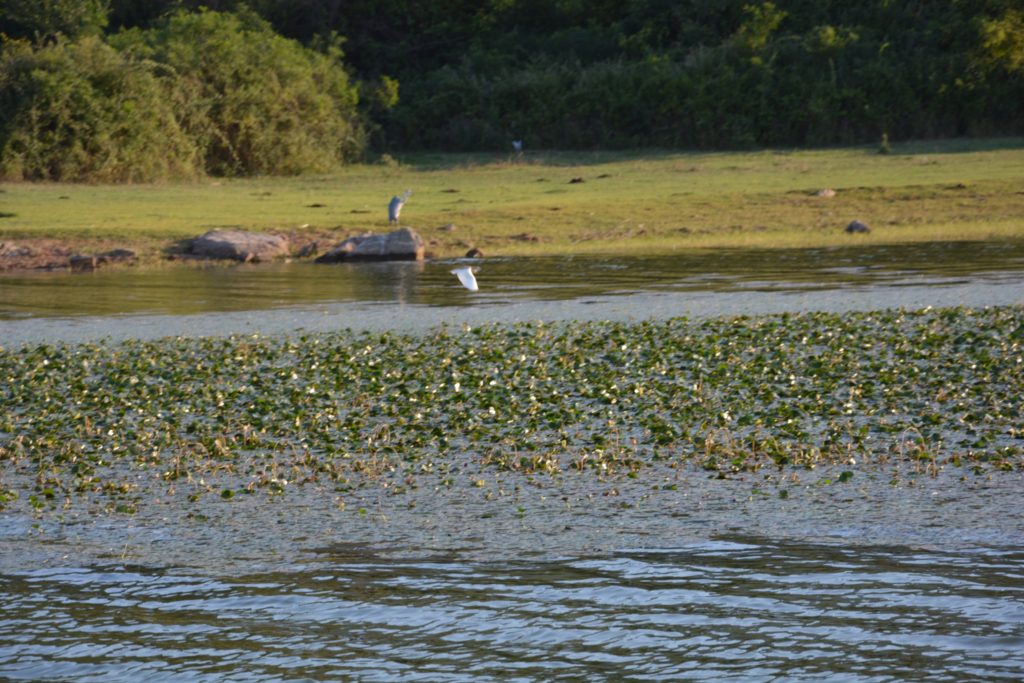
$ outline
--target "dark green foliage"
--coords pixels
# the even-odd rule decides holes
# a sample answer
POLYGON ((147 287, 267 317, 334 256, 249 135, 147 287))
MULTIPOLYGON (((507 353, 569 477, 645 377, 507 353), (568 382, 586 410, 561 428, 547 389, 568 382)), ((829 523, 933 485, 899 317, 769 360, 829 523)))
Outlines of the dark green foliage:
POLYGON ((365 140, 357 114, 358 92, 341 66, 341 51, 335 42, 321 54, 276 34, 270 25, 249 11, 232 14, 204 11, 196 13, 176 12, 151 30, 129 30, 112 37, 113 44, 131 55, 165 65, 181 125, 202 151, 205 171, 218 175, 285 174, 328 171, 361 155, 365 140))
POLYGON ((52 37, 58 35, 73 37, 99 34, 108 23, 108 0, 5 0, 0 5, 0 32, 16 38, 52 37))
MULTIPOLYGON (((1024 131, 1024 13, 1008 0, 872 0, 861 3, 797 0, 621 0, 509 0, 487 3, 465 0, 431 4, 406 0, 332 0, 297 3, 287 0, 250 0, 247 5, 271 22, 279 32, 308 44, 331 31, 346 37, 346 58, 360 77, 371 83, 386 75, 401 83, 401 100, 394 109, 370 110, 389 145, 446 149, 507 148, 510 139, 523 137, 529 148, 560 147, 684 146, 689 147, 875 143, 884 131, 894 140, 976 134, 1018 134, 1024 131)), ((116 0, 112 21, 117 24, 145 23, 172 6, 236 9, 242 2, 186 0, 145 3, 147 15, 131 0, 116 0)))
MULTIPOLYGON (((218 175, 285 174, 329 171, 362 155, 366 140, 358 108, 358 93, 341 64, 340 39, 321 40, 322 50, 314 51, 276 34, 270 25, 249 11, 232 14, 203 11, 171 14, 153 28, 127 30, 110 37, 109 44, 94 35, 73 40, 60 36, 42 43, 5 39, 0 56, 0 106, 5 115, 0 121, 0 177, 17 180, 30 179, 101 182, 159 180, 208 173, 218 175)), ((382 79, 377 107, 381 110, 394 100, 394 84, 382 79)))
POLYGON ((530 23, 513 11, 527 3, 508 3, 501 36, 479 37, 455 64, 424 72, 397 72, 404 94, 390 121, 390 139, 409 146, 470 148, 502 145, 513 137, 524 137, 532 147, 615 147, 641 145, 704 147, 875 142, 886 131, 895 139, 973 134, 1019 133, 1024 125, 1024 65, 1019 11, 977 7, 986 3, 882 2, 855 4, 786 2, 752 4, 727 2, 718 13, 706 11, 701 2, 665 3, 653 1, 627 3, 619 11, 573 16, 574 3, 553 3, 546 25, 530 23))
POLYGON ((141 181, 194 175, 197 171, 195 145, 182 133, 152 65, 128 60, 96 37, 87 37, 73 43, 62 39, 36 49, 24 42, 9 41, 0 52, 0 111, 5 112, 0 122, 0 177, 8 180, 141 181))
MULTIPOLYGON (((73 41, 107 28, 110 42, 131 58, 153 60, 179 125, 199 151, 198 170, 218 174, 294 173, 327 170, 361 155, 371 131, 377 148, 462 150, 507 149, 511 139, 523 139, 528 148, 693 147, 702 148, 876 143, 884 132, 893 143, 910 138, 1024 133, 1024 11, 1011 0, 871 0, 861 3, 800 0, 528 0, 425 2, 406 0, 329 0, 297 3, 290 0, 7 0, 0 8, 0 32, 52 45, 59 34, 73 41), (342 67, 341 43, 352 75, 342 67)), ((55 177, 51 171, 33 167, 24 177, 55 177)), ((18 101, 10 111, 21 112, 38 105, 18 101)), ((20 92, 3 82, 5 102, 20 92)))

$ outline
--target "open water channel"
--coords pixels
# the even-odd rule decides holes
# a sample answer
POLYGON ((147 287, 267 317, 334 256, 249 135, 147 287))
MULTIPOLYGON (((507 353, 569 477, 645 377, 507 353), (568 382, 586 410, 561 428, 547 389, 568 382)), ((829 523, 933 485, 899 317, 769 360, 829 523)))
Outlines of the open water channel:
MULTIPOLYGON (((880 472, 836 493, 807 478, 784 498, 752 490, 749 483, 714 479, 696 470, 677 474, 678 486, 653 490, 643 479, 615 482, 614 500, 598 489, 576 490, 572 479, 513 489, 496 503, 464 490, 423 490, 397 504, 369 491, 343 511, 324 504, 315 486, 276 500, 255 498, 192 515, 189 510, 153 508, 134 516, 45 518, 0 512, 0 679, 88 681, 469 680, 1020 680, 1024 673, 1024 475, 1019 472, 966 480, 954 471, 925 477, 880 472)), ((446 263, 330 267, 301 264, 223 268, 0 276, 0 346, 195 335, 306 333, 343 329, 425 330, 437 326, 496 322, 754 315, 787 311, 1024 304, 1024 242, 771 252, 711 252, 651 258, 488 260, 479 264, 480 293, 462 291, 446 263)))

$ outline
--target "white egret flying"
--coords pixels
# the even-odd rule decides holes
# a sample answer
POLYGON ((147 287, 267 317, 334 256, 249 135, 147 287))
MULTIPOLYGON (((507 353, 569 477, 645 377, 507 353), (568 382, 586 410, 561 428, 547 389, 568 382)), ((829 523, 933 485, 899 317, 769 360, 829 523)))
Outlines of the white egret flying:
POLYGON ((478 286, 477 281, 474 275, 474 269, 468 265, 451 270, 450 272, 458 277, 459 281, 465 288, 471 291, 478 291, 478 286))

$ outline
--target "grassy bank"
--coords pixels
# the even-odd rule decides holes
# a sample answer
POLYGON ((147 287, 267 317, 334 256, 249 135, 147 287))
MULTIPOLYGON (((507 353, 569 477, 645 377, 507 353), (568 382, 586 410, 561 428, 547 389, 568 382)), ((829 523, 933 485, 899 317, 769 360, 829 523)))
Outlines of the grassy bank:
POLYGON ((719 153, 563 153, 529 152, 522 157, 474 155, 419 155, 390 163, 356 166, 334 176, 209 181, 187 184, 133 185, 0 184, 0 240, 55 239, 78 246, 127 244, 155 256, 169 245, 217 227, 316 234, 339 239, 351 233, 387 230, 386 207, 390 197, 408 188, 413 192, 400 221, 422 233, 436 256, 460 255, 473 245, 488 254, 643 252, 718 246, 773 247, 821 246, 856 241, 878 243, 1024 236, 1024 138, 899 144, 892 154, 880 155, 875 148, 719 153), (868 235, 847 236, 842 229, 855 218, 872 227, 868 235), (821 189, 835 190, 835 197, 817 196, 821 189))
POLYGON ((711 478, 735 478, 782 494, 814 468, 835 468, 833 483, 858 482, 865 473, 900 484, 944 471, 972 478, 1024 470, 1024 308, 835 314, 819 313, 701 321, 496 325, 470 330, 441 330, 422 336, 334 333, 297 338, 259 336, 0 349, 0 503, 1 508, 62 514, 65 509, 133 513, 160 502, 217 504, 250 494, 281 496, 308 485, 323 491, 324 505, 368 489, 391 498, 421 487, 461 488, 499 497, 524 485, 555 486, 568 476, 603 487, 628 479, 669 487, 680 470, 711 478))

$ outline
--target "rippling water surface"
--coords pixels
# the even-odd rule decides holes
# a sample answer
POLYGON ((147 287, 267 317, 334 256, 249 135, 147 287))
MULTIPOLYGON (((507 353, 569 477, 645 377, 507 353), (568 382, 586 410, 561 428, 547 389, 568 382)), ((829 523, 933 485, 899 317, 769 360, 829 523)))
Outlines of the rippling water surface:
MULTIPOLYGON (((884 472, 841 490, 828 486, 828 473, 811 473, 785 497, 696 472, 671 490, 639 481, 616 483, 614 507, 604 493, 515 486, 500 506, 460 491, 455 499, 426 490, 407 507, 390 507, 370 493, 345 513, 331 508, 315 490, 282 504, 211 506, 202 514, 154 505, 152 516, 48 520, 0 514, 0 680, 134 681, 423 680, 941 680, 1024 680, 1024 474, 961 481, 954 471, 937 478, 884 472)), ((487 260, 481 264, 479 295, 460 290, 446 263, 322 267, 301 263, 230 268, 0 276, 0 344, 104 338, 355 328, 415 329, 451 322, 610 318, 1019 303, 1024 292, 1024 242, 768 252, 717 251, 646 258, 487 260)))
POLYGON ((78 275, 63 273, 0 274, 0 344, 202 335, 215 335, 353 329, 417 331, 448 323, 477 325, 495 321, 628 320, 681 316, 702 317, 812 310, 845 311, 903 307, 1004 305, 1024 301, 1024 240, 782 250, 699 250, 644 257, 563 257, 488 259, 477 262, 480 292, 464 291, 450 272, 455 262, 320 265, 305 263, 241 265, 232 267, 107 270, 78 275))
POLYGON ((392 559, 358 547, 336 549, 334 558, 313 569, 223 579, 132 567, 33 569, 0 578, 5 615, 0 625, 0 674, 15 680, 490 680, 676 680, 687 678, 894 680, 1020 679, 1024 669, 1024 549, 940 552, 902 547, 854 547, 776 542, 740 537, 653 552, 623 550, 600 557, 531 561, 461 561, 455 558, 392 559))
POLYGON ((1024 240, 998 243, 978 242, 775 250, 696 250, 653 256, 551 257, 477 260, 480 294, 464 292, 450 273, 452 261, 325 265, 296 263, 184 268, 109 270, 71 276, 64 272, 0 274, 0 319, 147 314, 187 314, 275 309, 345 303, 451 307, 633 295, 638 293, 755 292, 803 293, 864 288, 880 289, 920 285, 949 286, 966 282, 1019 283, 1024 266, 1024 240))

